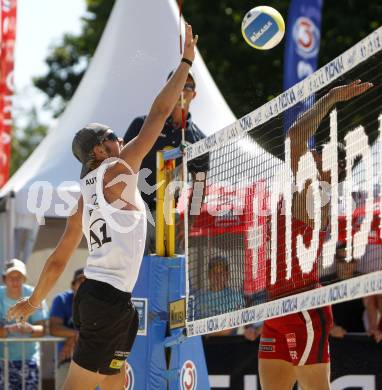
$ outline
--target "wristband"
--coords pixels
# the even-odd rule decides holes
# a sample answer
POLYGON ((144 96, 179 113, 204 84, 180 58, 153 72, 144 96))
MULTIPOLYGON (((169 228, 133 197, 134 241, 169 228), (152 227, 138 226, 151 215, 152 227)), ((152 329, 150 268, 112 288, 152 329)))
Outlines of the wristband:
POLYGON ((192 61, 184 57, 181 59, 181 62, 183 62, 187 64, 191 67, 193 63, 192 61))
POLYGON ((38 310, 36 309, 41 309, 41 304, 40 306, 36 306, 31 303, 30 301, 30 297, 27 298, 27 302, 33 309, 38 310))

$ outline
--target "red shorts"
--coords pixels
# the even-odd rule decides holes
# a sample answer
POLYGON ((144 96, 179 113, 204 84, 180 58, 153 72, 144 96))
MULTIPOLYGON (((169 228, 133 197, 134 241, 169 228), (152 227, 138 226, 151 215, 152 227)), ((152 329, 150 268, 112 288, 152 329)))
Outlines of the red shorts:
POLYGON ((264 359, 279 359, 287 361, 296 366, 330 362, 329 345, 328 341, 329 333, 333 323, 331 307, 327 306, 322 308, 314 309, 293 314, 265 321, 263 327, 260 340, 259 351, 259 358, 264 359))

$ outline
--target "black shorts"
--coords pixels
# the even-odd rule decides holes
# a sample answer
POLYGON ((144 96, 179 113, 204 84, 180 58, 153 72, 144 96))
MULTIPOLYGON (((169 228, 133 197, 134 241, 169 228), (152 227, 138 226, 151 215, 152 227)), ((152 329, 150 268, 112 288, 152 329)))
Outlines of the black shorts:
POLYGON ((103 374, 110 375, 119 373, 122 366, 130 352, 138 330, 138 314, 131 300, 131 294, 121 291, 106 283, 90 279, 86 279, 81 285, 74 298, 73 305, 73 320, 75 328, 79 331, 79 337, 74 350, 73 361, 83 368, 103 374))

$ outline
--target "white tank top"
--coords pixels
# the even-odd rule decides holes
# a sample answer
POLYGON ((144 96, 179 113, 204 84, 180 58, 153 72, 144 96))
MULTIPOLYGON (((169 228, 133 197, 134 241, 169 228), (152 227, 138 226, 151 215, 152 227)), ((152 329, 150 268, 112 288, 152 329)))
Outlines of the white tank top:
MULTIPOLYGON (((134 198, 133 202, 140 211, 120 210, 105 201, 102 183, 105 170, 113 163, 109 162, 92 171, 81 180, 81 189, 84 205, 82 219, 83 232, 87 240, 89 254, 84 272, 87 278, 105 282, 124 292, 132 292, 137 279, 144 251, 146 236, 146 213, 145 206, 137 187, 138 175, 122 175, 122 179, 127 183, 126 188, 132 188, 130 195, 134 198)), ((132 199, 128 197, 124 199, 132 199)))

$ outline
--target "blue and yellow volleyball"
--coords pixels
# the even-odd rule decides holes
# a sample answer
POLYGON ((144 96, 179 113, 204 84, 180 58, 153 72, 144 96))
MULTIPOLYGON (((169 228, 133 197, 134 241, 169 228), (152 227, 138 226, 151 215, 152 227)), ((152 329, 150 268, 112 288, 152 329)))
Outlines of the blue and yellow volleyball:
POLYGON ((267 6, 258 6, 247 12, 242 21, 242 33, 245 40, 250 46, 256 49, 263 50, 273 49, 283 38, 285 31, 285 24, 282 15, 274 8, 267 6))

